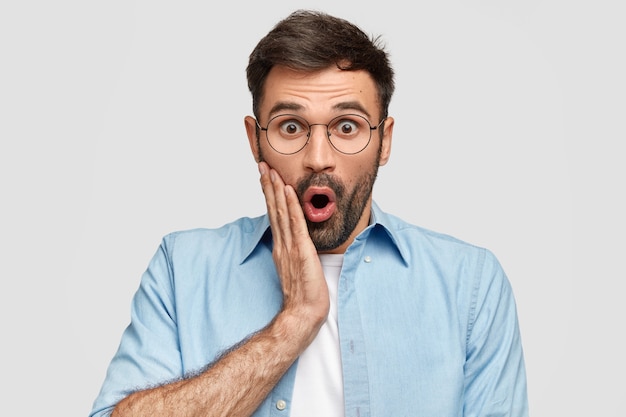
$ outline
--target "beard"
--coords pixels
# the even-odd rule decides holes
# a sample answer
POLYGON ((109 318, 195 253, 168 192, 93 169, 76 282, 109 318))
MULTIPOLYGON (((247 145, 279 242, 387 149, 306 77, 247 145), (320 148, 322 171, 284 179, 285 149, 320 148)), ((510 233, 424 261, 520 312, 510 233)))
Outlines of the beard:
POLYGON ((356 227, 363 214, 369 200, 371 196, 378 169, 378 160, 371 168, 356 179, 354 187, 350 190, 338 179, 326 173, 318 174, 313 174, 299 181, 296 187, 297 195, 301 196, 310 186, 327 186, 334 191, 336 198, 336 210, 328 220, 321 222, 312 222, 306 219, 309 234, 318 252, 332 250, 346 242, 356 227))

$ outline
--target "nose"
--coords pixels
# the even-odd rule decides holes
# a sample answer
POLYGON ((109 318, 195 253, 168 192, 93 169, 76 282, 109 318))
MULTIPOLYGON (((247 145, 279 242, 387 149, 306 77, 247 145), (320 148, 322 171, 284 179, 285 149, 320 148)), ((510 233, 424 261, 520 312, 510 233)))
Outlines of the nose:
POLYGON ((314 172, 321 172, 333 170, 335 166, 335 151, 329 139, 327 126, 322 124, 312 124, 310 127, 310 135, 308 143, 303 150, 304 154, 304 163, 306 168, 314 172))

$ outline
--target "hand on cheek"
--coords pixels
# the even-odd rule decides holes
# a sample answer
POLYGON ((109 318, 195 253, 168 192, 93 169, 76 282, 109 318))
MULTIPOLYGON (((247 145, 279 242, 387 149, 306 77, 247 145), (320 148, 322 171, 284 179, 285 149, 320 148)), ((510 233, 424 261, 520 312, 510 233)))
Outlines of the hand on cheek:
POLYGON ((273 238, 273 257, 282 286, 284 299, 283 311, 290 311, 302 317, 309 321, 314 320, 317 325, 327 317, 329 305, 328 290, 316 249, 309 235, 304 215, 295 191, 290 185, 285 185, 279 174, 268 166, 264 161, 259 164, 260 179, 266 202, 273 238))

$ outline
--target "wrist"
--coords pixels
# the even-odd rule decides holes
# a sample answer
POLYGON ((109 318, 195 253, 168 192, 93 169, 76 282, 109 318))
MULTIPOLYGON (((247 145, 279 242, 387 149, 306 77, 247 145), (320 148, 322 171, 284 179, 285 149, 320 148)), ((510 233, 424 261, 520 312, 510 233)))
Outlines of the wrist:
POLYGON ((297 309, 283 309, 278 314, 273 321, 270 326, 273 337, 286 343, 297 356, 311 344, 325 320, 326 316, 315 315, 305 311, 297 311, 297 309))

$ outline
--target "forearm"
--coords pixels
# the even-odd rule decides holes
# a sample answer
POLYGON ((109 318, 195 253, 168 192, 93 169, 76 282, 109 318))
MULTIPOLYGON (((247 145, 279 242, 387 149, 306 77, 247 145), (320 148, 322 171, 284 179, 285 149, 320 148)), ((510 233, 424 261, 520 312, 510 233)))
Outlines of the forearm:
POLYGON ((227 353, 205 371, 193 377, 154 388, 133 393, 121 401, 114 410, 111 417, 175 416, 248 416, 252 414, 291 365, 311 341, 319 328, 316 324, 308 325, 290 315, 280 313, 271 324, 250 338, 240 346, 227 353))

